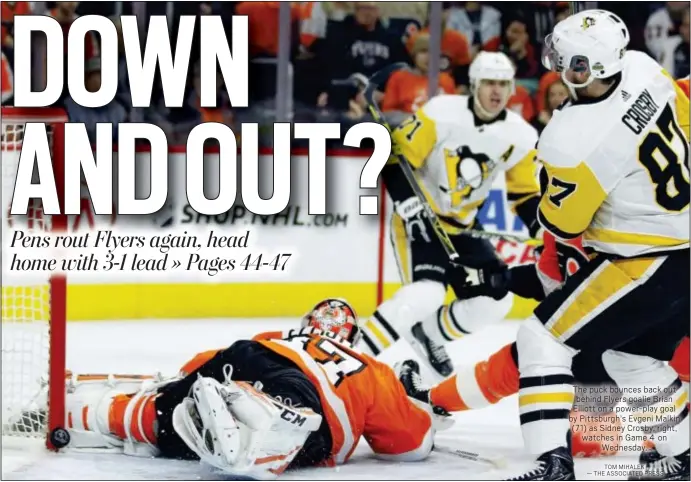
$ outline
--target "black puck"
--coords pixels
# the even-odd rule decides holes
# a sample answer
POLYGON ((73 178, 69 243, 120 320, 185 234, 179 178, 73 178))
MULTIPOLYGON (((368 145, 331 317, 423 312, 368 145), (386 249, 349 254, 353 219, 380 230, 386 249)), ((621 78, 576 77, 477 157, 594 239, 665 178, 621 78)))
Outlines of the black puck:
POLYGON ((50 441, 53 446, 57 449, 63 448, 69 444, 71 438, 69 432, 63 428, 59 427, 52 430, 50 434, 50 441))

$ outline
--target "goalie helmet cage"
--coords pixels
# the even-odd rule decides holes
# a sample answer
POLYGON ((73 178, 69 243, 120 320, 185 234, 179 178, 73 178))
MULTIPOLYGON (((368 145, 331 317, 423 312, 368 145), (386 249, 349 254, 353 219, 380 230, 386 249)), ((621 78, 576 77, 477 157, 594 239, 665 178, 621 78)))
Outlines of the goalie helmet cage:
POLYGON ((67 281, 65 276, 36 271, 10 272, 11 255, 7 251, 13 230, 19 228, 31 232, 63 232, 67 230, 67 215, 45 216, 39 202, 33 199, 26 216, 11 216, 10 211, 26 123, 44 123, 46 127, 60 209, 64 211, 64 123, 68 120, 65 112, 59 109, 46 109, 1 107, 2 135, 1 139, 2 163, 2 231, 3 237, 2 266, 2 437, 44 438, 48 449, 55 449, 66 442, 62 429, 65 419, 66 318, 66 295, 67 281))

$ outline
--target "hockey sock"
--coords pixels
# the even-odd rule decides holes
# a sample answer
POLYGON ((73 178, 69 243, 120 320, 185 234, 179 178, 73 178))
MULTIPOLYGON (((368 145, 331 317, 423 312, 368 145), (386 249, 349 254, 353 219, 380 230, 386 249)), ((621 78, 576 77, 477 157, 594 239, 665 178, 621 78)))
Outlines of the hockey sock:
POLYGON ((448 305, 444 305, 432 315, 423 320, 423 327, 426 335, 437 344, 445 344, 477 331, 488 325, 503 320, 509 312, 513 303, 513 295, 510 294, 499 300, 484 296, 463 300, 456 300, 448 305))
POLYGON ((406 336, 414 324, 427 317, 443 304, 446 291, 445 284, 436 281, 422 280, 402 286, 393 297, 382 303, 368 320, 362 324, 363 341, 359 348, 372 355, 376 356, 394 344, 402 334, 406 336))
POLYGON ((375 311, 373 315, 362 325, 362 343, 359 348, 372 356, 377 356, 384 350, 388 348, 392 345, 399 339, 399 335, 393 327, 379 311, 375 311))
POLYGON ((481 408, 495 403, 505 397, 517 393, 519 376, 517 364, 513 354, 515 346, 511 344, 505 346, 489 357, 486 361, 482 361, 471 367, 458 367, 455 375, 445 380, 431 389, 430 400, 433 404, 441 407, 449 411, 460 411, 481 408))
POLYGON ((569 417, 574 401, 574 381, 570 367, 575 350, 564 345, 551 335, 537 318, 531 317, 520 327, 516 341, 520 374, 519 387, 519 401, 520 423, 527 452, 534 454, 542 454, 560 447, 570 447, 570 424, 569 417))

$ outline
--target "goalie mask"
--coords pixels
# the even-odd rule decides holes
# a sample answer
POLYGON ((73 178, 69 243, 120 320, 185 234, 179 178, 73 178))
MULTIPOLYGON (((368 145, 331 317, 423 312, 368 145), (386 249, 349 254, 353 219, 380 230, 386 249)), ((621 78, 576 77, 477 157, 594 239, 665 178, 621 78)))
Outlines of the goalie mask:
POLYGON ((313 309, 304 316, 302 322, 302 327, 311 327, 316 328, 326 333, 330 333, 345 339, 354 346, 358 343, 362 335, 360 329, 357 316, 353 308, 344 299, 325 299, 315 305, 313 309))

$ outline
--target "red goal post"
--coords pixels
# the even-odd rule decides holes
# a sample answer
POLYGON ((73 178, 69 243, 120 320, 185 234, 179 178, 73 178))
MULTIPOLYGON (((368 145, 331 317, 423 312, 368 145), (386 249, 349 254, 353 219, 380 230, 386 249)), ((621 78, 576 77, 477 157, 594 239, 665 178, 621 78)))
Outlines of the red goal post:
POLYGON ((8 251, 13 230, 17 229, 58 232, 67 230, 67 215, 45 216, 39 203, 31 204, 26 216, 10 216, 10 210, 26 123, 46 123, 60 207, 64 209, 64 123, 68 120, 65 112, 58 109, 1 107, 2 193, 2 231, 3 237, 2 257, 2 437, 20 437, 45 438, 48 448, 54 449, 51 433, 65 424, 66 323, 66 276, 32 272, 19 274, 10 271, 11 255, 8 251))

